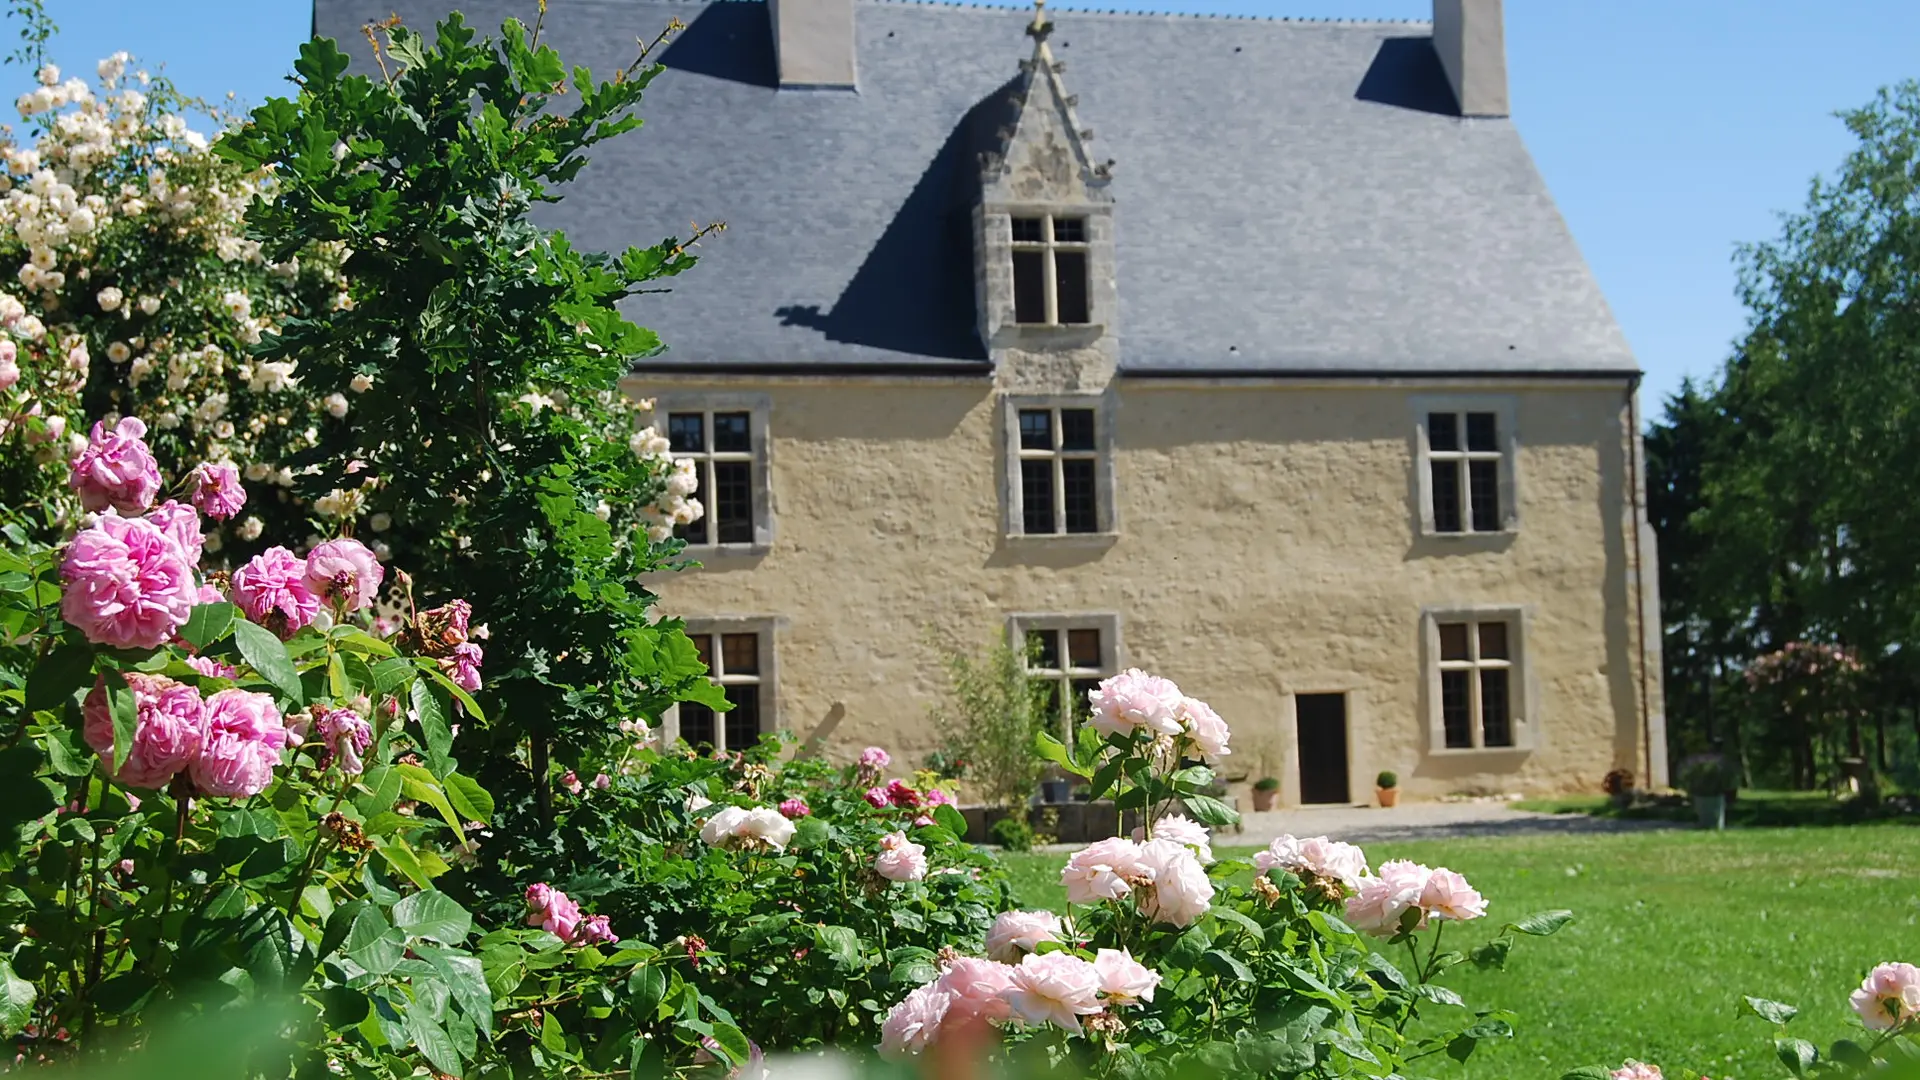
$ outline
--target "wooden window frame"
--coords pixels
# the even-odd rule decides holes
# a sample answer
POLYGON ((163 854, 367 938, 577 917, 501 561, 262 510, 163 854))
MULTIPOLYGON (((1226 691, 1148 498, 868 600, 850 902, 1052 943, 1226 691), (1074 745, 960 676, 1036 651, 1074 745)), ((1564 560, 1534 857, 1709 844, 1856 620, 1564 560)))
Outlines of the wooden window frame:
POLYGON ((697 462, 699 485, 692 497, 700 500, 708 516, 707 542, 688 542, 686 550, 707 555, 764 554, 772 548, 776 532, 771 480, 772 458, 770 431, 771 396, 763 393, 679 393, 656 395, 651 421, 661 436, 669 436, 670 416, 677 413, 700 413, 703 417, 706 450, 696 453, 673 453, 673 458, 689 457, 697 462), (720 542, 714 497, 714 463, 718 461, 744 461, 752 464, 752 537, 749 541, 720 542), (750 451, 713 451, 713 418, 714 414, 748 413, 750 451))
POLYGON ((1012 322, 1022 327, 1080 327, 1095 325, 1092 283, 1093 275, 1092 224, 1090 215, 1082 213, 1043 211, 1029 213, 1011 212, 1008 219, 1009 259, 1015 305, 1012 322), (1045 315, 1044 322, 1020 322, 1017 309, 1018 272, 1012 263, 1013 253, 1036 252, 1041 253, 1045 315), (1065 323, 1060 320, 1058 261, 1057 254, 1064 251, 1080 253, 1083 257, 1087 280, 1083 285, 1088 317, 1083 322, 1065 323), (1016 239, 1013 232, 1015 220, 1039 220, 1042 226, 1042 238, 1037 241, 1016 239), (1077 241, 1063 241, 1056 238, 1056 223, 1060 219, 1080 222, 1082 238, 1077 241))
POLYGON ((1123 646, 1120 616, 1116 613, 1021 613, 1010 615, 1007 624, 1008 640, 1019 650, 1030 681, 1047 680, 1059 683, 1058 701, 1068 709, 1059 719, 1064 731, 1073 715, 1070 708, 1074 693, 1072 684, 1076 681, 1108 678, 1122 671, 1123 646), (1026 651, 1027 635, 1031 632, 1049 632, 1059 633, 1060 666, 1056 668, 1032 668, 1026 651), (1076 667, 1072 664, 1066 631, 1094 629, 1100 636, 1100 664, 1094 668, 1076 667))
POLYGON ((1530 751, 1536 747, 1537 725, 1533 707, 1538 698, 1531 665, 1531 610, 1515 605, 1438 605, 1422 610, 1423 667, 1428 695, 1429 753, 1438 756, 1506 754, 1530 751), (1447 747, 1441 672, 1466 669, 1477 674, 1469 680, 1472 697, 1471 747, 1447 747), (1497 668, 1508 670, 1508 720, 1511 730, 1511 745, 1484 746, 1485 720, 1480 701, 1481 685, 1477 672, 1497 668), (1442 661, 1440 626, 1455 623, 1469 624, 1469 661, 1442 661), (1501 661, 1479 660, 1479 624, 1502 623, 1506 626, 1508 659, 1501 661))
POLYGON ((1055 543, 1081 541, 1108 542, 1118 534, 1118 523, 1115 506, 1114 441, 1114 411, 1110 394, 1077 395, 1007 395, 1004 400, 1003 417, 1005 466, 1003 480, 1004 533, 1008 538, 1055 543), (1094 462, 1095 528, 1092 532, 1067 532, 1063 460, 1090 460, 1094 462), (1026 532, 1022 463, 1029 461, 1052 462, 1054 532, 1034 533, 1026 532), (1091 410, 1094 420, 1094 450, 1066 450, 1061 447, 1061 410, 1091 410), (1021 446, 1020 413, 1031 410, 1049 411, 1053 450, 1027 450, 1021 446))
POLYGON ((1422 536, 1445 539, 1467 539, 1503 536, 1517 532, 1520 526, 1518 491, 1518 458, 1519 442, 1516 401, 1510 396, 1422 396, 1411 399, 1415 420, 1415 495, 1422 536), (1432 473, 1434 461, 1497 460, 1500 526, 1492 530, 1473 529, 1470 469, 1461 468, 1461 530, 1444 532, 1437 528, 1432 473), (1495 451, 1470 451, 1466 449, 1466 415, 1470 413, 1493 414, 1497 429, 1495 451), (1432 449, 1428 418, 1436 412, 1458 416, 1460 450, 1438 451, 1432 449))
MULTIPOLYGON (((780 729, 777 649, 776 636, 780 621, 771 617, 724 617, 687 618, 682 622, 689 637, 705 635, 718 638, 726 635, 751 633, 757 636, 757 674, 743 676, 731 675, 725 671, 723 649, 712 649, 717 669, 710 672, 710 680, 723 687, 734 685, 755 685, 759 687, 759 730, 764 735, 780 729)), ((663 745, 670 746, 681 737, 680 722, 680 704, 676 703, 662 714, 663 745)), ((715 711, 715 751, 727 752, 725 728, 726 713, 715 711)))

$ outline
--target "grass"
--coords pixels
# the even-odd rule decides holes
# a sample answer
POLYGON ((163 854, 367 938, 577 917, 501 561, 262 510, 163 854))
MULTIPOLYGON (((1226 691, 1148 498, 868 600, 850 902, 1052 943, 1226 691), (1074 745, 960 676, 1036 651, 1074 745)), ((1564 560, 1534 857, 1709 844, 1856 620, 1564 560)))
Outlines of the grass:
MULTIPOLYGON (((1767 1024, 1735 1015, 1743 993, 1799 1005, 1792 1031, 1823 1046, 1859 1031, 1846 1002, 1867 968, 1886 959, 1920 960, 1920 830, 1907 825, 1876 824, 1815 829, 1687 830, 1398 842, 1365 845, 1371 862, 1400 856, 1461 871, 1490 899, 1491 918, 1448 941, 1459 948, 1490 936, 1500 922, 1550 908, 1572 908, 1577 920, 1552 939, 1522 939, 1505 973, 1458 969, 1445 979, 1474 1006, 1510 1008, 1521 1016, 1516 1040, 1487 1046, 1464 1067, 1448 1064, 1436 1072, 1474 1080, 1538 1080, 1582 1064, 1617 1064, 1628 1056, 1723 1076, 1778 1076, 1767 1024)), ((1029 906, 1061 908, 1057 853, 1007 856, 1020 895, 1029 906)))
MULTIPOLYGON (((1752 827, 1832 826, 1911 817, 1911 796, 1894 797, 1874 807, 1858 799, 1837 800, 1820 791, 1743 790, 1727 808, 1728 825, 1752 827)), ((1577 813, 1600 817, 1634 820, 1665 820, 1688 822, 1695 820, 1695 813, 1684 796, 1677 795, 1640 803, 1628 809, 1615 809, 1605 795, 1596 794, 1521 801, 1513 804, 1518 809, 1550 813, 1577 813)))

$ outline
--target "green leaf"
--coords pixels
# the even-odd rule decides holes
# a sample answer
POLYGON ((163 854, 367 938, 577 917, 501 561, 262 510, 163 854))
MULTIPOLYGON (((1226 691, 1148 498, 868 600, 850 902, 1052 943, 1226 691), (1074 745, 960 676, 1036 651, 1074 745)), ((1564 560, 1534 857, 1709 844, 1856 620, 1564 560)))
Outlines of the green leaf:
POLYGON ((252 622, 241 620, 232 624, 233 636, 243 659, 266 681, 297 705, 304 704, 304 694, 300 678, 284 644, 272 633, 252 622))
POLYGON ((1369 955, 1365 963, 1367 969, 1392 986, 1404 990, 1413 985, 1403 972, 1387 958, 1376 952, 1369 955))
POLYGON ((136 696, 119 671, 109 670, 102 673, 103 685, 107 696, 113 728, 113 757, 111 771, 117 773, 124 765, 131 751, 137 730, 138 717, 136 696))
POLYGON ((462 1062, 453 1042, 441 1026, 425 1014, 425 1010, 416 1005, 408 1010, 408 1028, 416 1045, 440 1073, 451 1076, 458 1076, 463 1070, 462 1062))
POLYGON ((443 787, 454 809, 469 821, 484 825, 489 823, 495 808, 495 803, 490 793, 475 780, 457 772, 451 772, 442 778, 443 787))
POLYGON ((409 936, 433 939, 451 945, 458 945, 466 939, 472 927, 472 919, 468 912, 450 897, 436 890, 425 890, 406 897, 393 907, 391 914, 393 925, 409 936))
POLYGON ((750 1057, 751 1049, 748 1039, 736 1026, 726 1023, 715 1023, 713 1027, 713 1037, 730 1059, 730 1063, 737 1067, 745 1064, 750 1057))
POLYGON ((1201 925, 1197 924, 1187 929, 1174 943, 1167 954, 1168 961, 1175 967, 1190 968, 1196 965, 1212 944, 1212 939, 1201 925))
POLYGON ((1483 969, 1492 970, 1504 969, 1513 944, 1511 938, 1501 937, 1487 942, 1473 949, 1469 956, 1475 965, 1483 969))
POLYGON ((1250 983, 1256 981, 1253 972, 1240 960, 1224 950, 1212 949, 1205 953, 1205 960, 1224 976, 1228 976, 1241 982, 1250 983))
POLYGON ((1416 988, 1416 992, 1420 997, 1438 1004, 1466 1008, 1466 1003, 1458 993, 1446 987, 1431 983, 1423 983, 1416 988))
POLYGON ((1612 1070, 1603 1065, 1590 1065, 1579 1067, 1561 1074, 1560 1080, 1610 1080, 1612 1070))
POLYGON ((1868 1051, 1857 1043, 1847 1040, 1838 1040, 1831 1045, 1828 1055, 1830 1060, 1860 1071, 1865 1072, 1873 1067, 1873 1060, 1868 1051))
POLYGON ((1775 1001, 1746 995, 1743 1003, 1750 1012, 1771 1023, 1785 1025, 1795 1017, 1798 1011, 1796 1007, 1775 1001))
POLYGON ((412 662, 404 658, 395 658, 380 661, 371 667, 375 688, 381 693, 391 693, 414 678, 416 670, 412 662))
POLYGON ((1550 910, 1529 916, 1515 923, 1508 924, 1507 929, 1534 936, 1551 936, 1574 919, 1573 911, 1566 910, 1550 910))
POLYGON ((348 939, 349 934, 362 912, 371 906, 369 900, 357 898, 335 908, 327 918, 316 958, 323 960, 327 958, 348 939))
POLYGON ((468 692, 448 677, 433 661, 424 660, 419 663, 420 668, 447 694, 460 703, 468 716, 477 721, 485 721, 485 715, 468 692))
POLYGON ((857 932, 850 928, 842 926, 820 926, 815 928, 815 937, 817 945, 834 960, 843 964, 850 964, 856 961, 859 955, 859 940, 857 932))
POLYGON ((1058 739, 1044 732, 1038 732, 1035 737, 1035 750, 1045 760, 1053 763, 1073 774, 1085 778, 1092 774, 1070 756, 1065 745, 1058 739))
POLYGON ((203 652, 210 646, 227 636, 233 625, 240 616, 239 609, 230 603, 216 602, 197 605, 192 609, 186 622, 179 631, 179 635, 198 651, 203 652))
POLYGON ((14 1037, 31 1021, 37 994, 34 985, 18 977, 5 959, 0 959, 0 1037, 14 1037))
POLYGON ((1238 911, 1224 907, 1215 907, 1212 912, 1217 920, 1228 923, 1245 932, 1257 942, 1265 944, 1265 930, 1258 922, 1238 911))
POLYGON ((380 911, 369 904, 356 910, 345 944, 346 955, 361 967, 374 974, 385 974, 393 971, 403 958, 405 949, 405 937, 390 925, 380 911))
POLYGON ((964 836, 967 831, 966 821, 963 814, 956 808, 950 804, 942 804, 933 811, 934 820, 956 837, 964 836))
POLYGON ((1220 800, 1202 794, 1191 794, 1180 796, 1182 801, 1194 819, 1205 825, 1216 827, 1237 824, 1240 820, 1239 814, 1220 800))
POLYGON ((88 775, 92 771, 97 757, 89 750, 83 751, 76 744, 71 729, 59 728, 45 732, 43 739, 49 762, 55 772, 64 777, 76 777, 88 775))
POLYGON ((30 713, 55 708, 92 680, 94 655, 92 646, 83 642, 70 642, 55 649, 36 665, 28 677, 25 695, 25 710, 30 713))
POLYGON ((1776 1054, 1782 1063, 1797 1077, 1805 1076, 1818 1058, 1817 1048, 1806 1039, 1781 1037, 1774 1040, 1776 1054))
POLYGON ((402 778, 403 790, 408 798, 432 806, 451 827, 464 839, 463 825, 436 776, 419 766, 410 764, 401 764, 394 767, 402 778))
POLYGON ((426 680, 416 680, 411 689, 411 701, 422 731, 430 765, 435 776, 448 772, 448 754, 451 748, 452 740, 447 699, 443 691, 426 680))
POLYGON ((831 829, 824 821, 817 817, 810 816, 802 819, 795 823, 795 833, 789 846, 798 850, 810 850, 825 846, 831 839, 831 829))
POLYGON ((634 969, 628 980, 629 1005, 636 1020, 644 1025, 653 1020, 657 1010, 667 991, 667 978, 664 968, 655 964, 644 964, 634 969))
POLYGON ((431 888, 432 876, 418 855, 404 840, 397 836, 391 836, 376 841, 378 849, 386 862, 422 889, 431 888))

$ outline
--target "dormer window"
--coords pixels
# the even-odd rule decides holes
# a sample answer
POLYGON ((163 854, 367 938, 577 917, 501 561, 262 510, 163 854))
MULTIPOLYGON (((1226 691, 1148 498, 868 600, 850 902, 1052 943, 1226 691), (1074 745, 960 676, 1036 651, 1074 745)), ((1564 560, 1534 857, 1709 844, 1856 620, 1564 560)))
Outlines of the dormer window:
POLYGON ((1048 215, 1011 217, 1012 261, 1016 323, 1031 325, 1082 325, 1090 323, 1089 251, 1087 218, 1048 215))

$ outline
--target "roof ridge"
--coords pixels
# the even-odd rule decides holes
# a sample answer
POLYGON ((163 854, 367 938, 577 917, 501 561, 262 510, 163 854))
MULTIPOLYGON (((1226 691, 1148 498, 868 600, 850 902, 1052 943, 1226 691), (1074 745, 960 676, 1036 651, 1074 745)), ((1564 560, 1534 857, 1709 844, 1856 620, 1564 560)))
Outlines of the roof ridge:
MULTIPOLYGON (((1048 9, 1057 13, 1114 17, 1167 18, 1190 20, 1258 22, 1339 26, 1430 26, 1431 20, 1378 18, 1356 18, 1258 15, 1140 10, 1076 6, 1068 4, 1055 6, 1048 9)), ((1013 0, 996 3, 977 0, 858 0, 863 3, 893 6, 936 7, 994 12, 1030 10, 1030 5, 1013 0)), ((764 0, 692 0, 692 2, 764 2, 764 0)))

